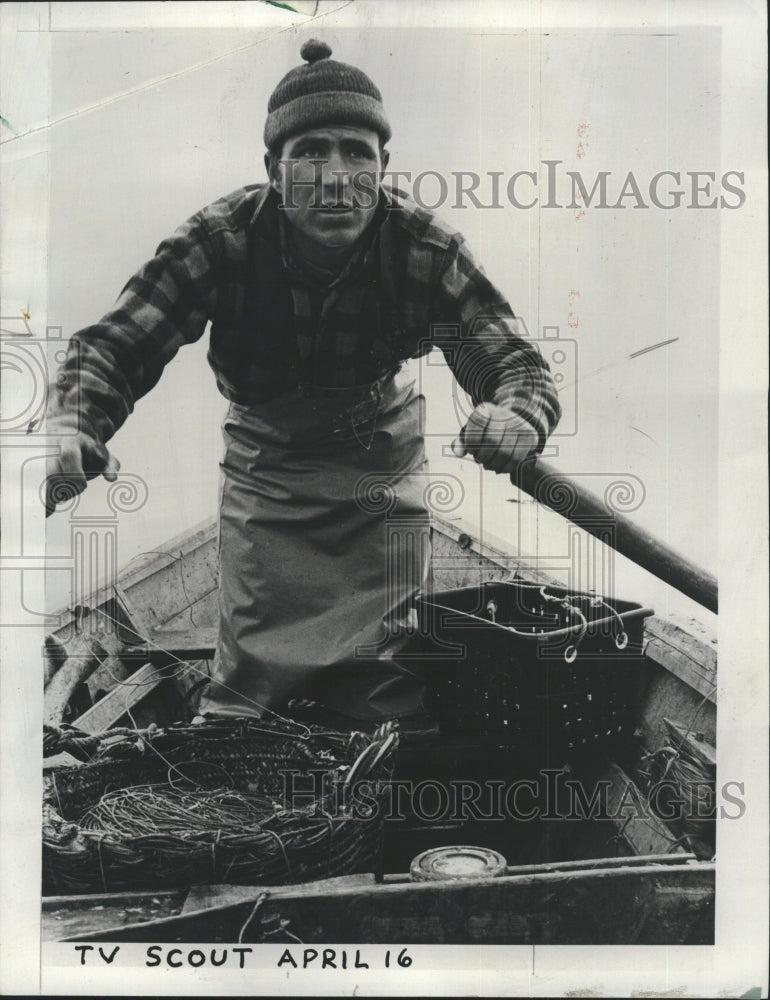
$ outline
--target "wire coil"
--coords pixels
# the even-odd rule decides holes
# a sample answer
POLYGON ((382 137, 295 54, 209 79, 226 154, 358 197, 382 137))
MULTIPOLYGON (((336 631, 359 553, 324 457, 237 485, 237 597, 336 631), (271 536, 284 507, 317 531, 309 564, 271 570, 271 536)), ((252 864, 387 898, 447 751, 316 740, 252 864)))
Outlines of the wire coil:
MULTIPOLYGON (((284 722, 268 723, 258 719, 227 719, 160 730, 104 734, 89 763, 56 769, 49 777, 44 804, 44 885, 47 891, 81 892, 186 886, 210 882, 236 882, 242 884, 283 884, 373 869, 381 844, 385 810, 376 808, 391 772, 399 735, 394 723, 383 724, 374 734, 336 733, 297 724, 292 733, 284 722), (285 772, 292 774, 292 793, 287 793, 285 772), (362 781, 367 789, 366 797, 356 795, 362 781)), ((69 730, 64 739, 78 740, 78 732, 69 730)))

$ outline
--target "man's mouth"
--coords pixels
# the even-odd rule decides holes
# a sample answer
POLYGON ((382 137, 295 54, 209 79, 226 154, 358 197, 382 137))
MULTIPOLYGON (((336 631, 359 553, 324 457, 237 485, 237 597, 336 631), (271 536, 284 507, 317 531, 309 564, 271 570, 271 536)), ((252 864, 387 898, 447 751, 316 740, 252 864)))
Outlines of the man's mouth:
POLYGON ((319 211, 330 214, 343 214, 352 213, 354 210, 354 206, 350 205, 321 205, 317 207, 319 211))

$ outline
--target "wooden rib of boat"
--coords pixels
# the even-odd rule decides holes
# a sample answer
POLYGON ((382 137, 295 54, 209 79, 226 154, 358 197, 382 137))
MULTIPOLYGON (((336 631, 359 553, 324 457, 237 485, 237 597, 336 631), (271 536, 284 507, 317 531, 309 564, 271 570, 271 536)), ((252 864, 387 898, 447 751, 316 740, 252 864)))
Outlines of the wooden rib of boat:
MULTIPOLYGON (((288 887, 201 886, 168 892, 43 897, 43 936, 48 940, 235 941, 445 943, 710 943, 714 933, 714 828, 706 823, 695 837, 647 809, 642 815, 632 809, 607 818, 504 823, 478 821, 385 823, 384 874, 354 875, 288 887), (492 879, 415 883, 406 875, 410 859, 428 847, 470 843, 501 849, 509 864, 504 876, 492 879)), ((129 565, 114 585, 93 594, 84 606, 63 613, 47 644, 46 716, 49 723, 65 722, 92 734, 123 724, 139 728, 190 717, 200 685, 209 675, 216 634, 217 565, 216 526, 212 521, 188 532, 129 565)), ((707 766, 715 767, 716 685, 716 639, 698 622, 650 617, 645 622, 644 681, 634 745, 619 757, 595 755, 575 773, 589 791, 603 781, 615 803, 633 789, 644 802, 637 775, 644 753, 669 745, 676 736, 707 766)), ((510 547, 479 539, 462 521, 434 517, 432 587, 437 591, 512 579, 551 583, 543 574, 527 566, 510 547)), ((430 742, 405 745, 410 774, 430 775, 438 764, 449 774, 458 762, 481 779, 508 766, 499 749, 430 742)))

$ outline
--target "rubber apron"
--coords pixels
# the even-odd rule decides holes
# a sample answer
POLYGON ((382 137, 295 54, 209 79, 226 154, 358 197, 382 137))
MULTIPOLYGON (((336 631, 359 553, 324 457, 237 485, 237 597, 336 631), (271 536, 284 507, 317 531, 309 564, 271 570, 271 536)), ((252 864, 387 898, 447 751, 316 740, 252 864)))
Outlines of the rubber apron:
POLYGON ((364 388, 315 390, 311 399, 298 388, 268 403, 249 406, 231 404, 223 425, 225 452, 221 467, 219 550, 219 637, 214 680, 204 695, 200 711, 221 714, 262 714, 265 708, 280 711, 292 697, 312 699, 354 719, 370 720, 420 712, 423 686, 408 670, 392 661, 413 621, 412 600, 424 583, 429 563, 429 519, 423 497, 428 485, 423 436, 424 402, 411 377, 400 371, 364 388))

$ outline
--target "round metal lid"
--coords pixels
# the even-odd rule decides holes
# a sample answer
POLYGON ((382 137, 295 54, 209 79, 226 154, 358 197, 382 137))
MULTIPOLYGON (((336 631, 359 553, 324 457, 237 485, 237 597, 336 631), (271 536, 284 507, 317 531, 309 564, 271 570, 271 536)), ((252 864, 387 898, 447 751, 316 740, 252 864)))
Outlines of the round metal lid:
POLYGON ((498 877, 505 874, 507 866, 506 859, 496 851, 481 847, 452 845, 427 850, 416 857, 411 863, 410 872, 412 881, 428 881, 488 878, 498 877))

